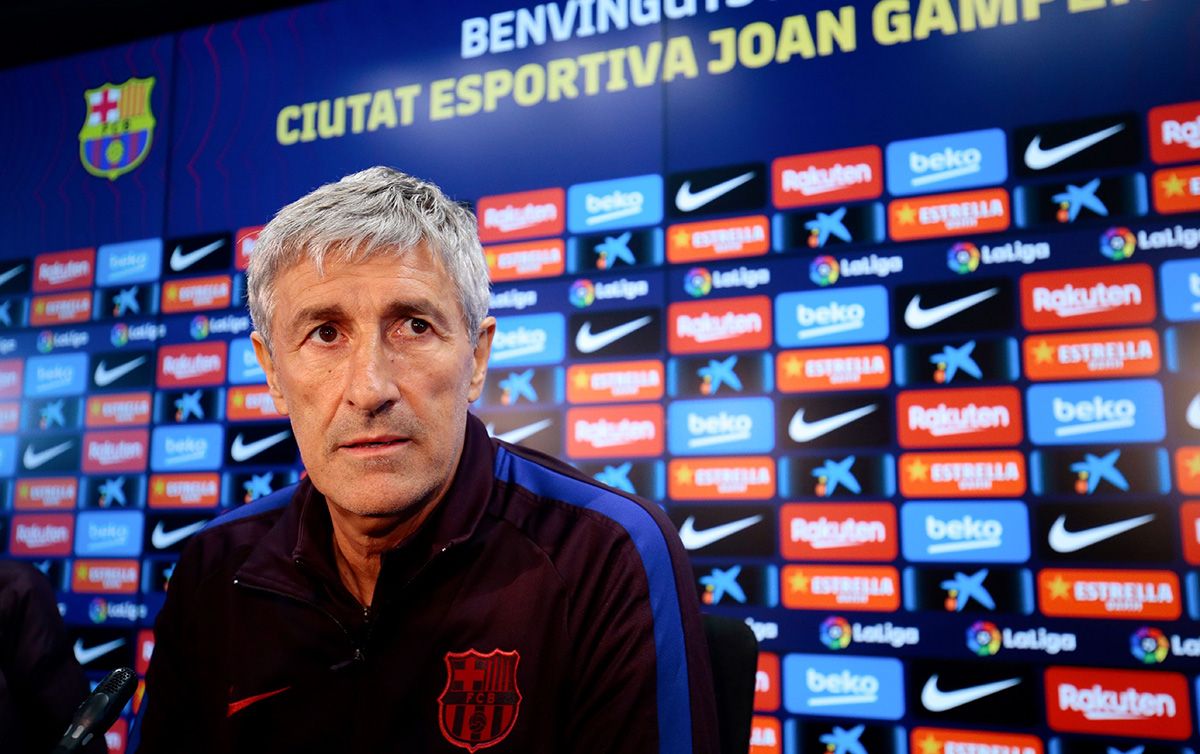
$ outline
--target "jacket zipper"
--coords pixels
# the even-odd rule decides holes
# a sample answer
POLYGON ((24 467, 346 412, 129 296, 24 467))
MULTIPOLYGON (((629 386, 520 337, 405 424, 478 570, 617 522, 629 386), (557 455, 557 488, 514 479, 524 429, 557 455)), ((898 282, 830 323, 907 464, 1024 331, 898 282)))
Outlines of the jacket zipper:
MULTIPOLYGON (((407 590, 430 566, 433 562, 448 551, 453 546, 453 542, 445 545, 418 569, 404 584, 400 589, 400 592, 407 590)), ((364 610, 364 617, 366 620, 366 628, 363 642, 369 644, 372 632, 375 624, 371 619, 371 608, 367 606, 364 610)))
POLYGON ((354 650, 354 657, 350 660, 335 664, 329 669, 338 670, 355 661, 361 661, 365 659, 364 653, 351 632, 338 618, 329 611, 314 603, 275 589, 245 582, 235 577, 233 584, 240 587, 282 597, 296 603, 310 607, 325 615, 343 632, 354 650))

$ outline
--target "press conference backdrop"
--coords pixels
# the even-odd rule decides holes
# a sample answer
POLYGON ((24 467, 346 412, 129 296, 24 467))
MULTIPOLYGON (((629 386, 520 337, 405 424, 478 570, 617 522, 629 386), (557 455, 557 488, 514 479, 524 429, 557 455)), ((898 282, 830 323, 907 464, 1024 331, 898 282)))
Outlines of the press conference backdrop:
MULTIPOLYGON (((146 671, 154 623, 181 547, 210 519, 298 479, 300 457, 286 421, 275 412, 250 347, 244 272, 258 230, 278 207, 322 183, 380 162, 429 178, 478 210, 498 322, 488 386, 476 409, 494 435, 568 459, 603 482, 662 503, 692 556, 703 608, 744 618, 762 642, 752 751, 851 754, 1178 754, 1195 749, 1200 643, 1200 168, 1200 13, 1183 0, 886 0, 846 3, 690 0, 569 0, 553 3, 337 3, 263 16, 0 74, 6 104, 0 134, 5 193, 0 274, 0 544, 6 557, 32 559, 56 582, 77 657, 93 677, 118 664, 146 671)), ((109 742, 123 748, 124 721, 109 742)))

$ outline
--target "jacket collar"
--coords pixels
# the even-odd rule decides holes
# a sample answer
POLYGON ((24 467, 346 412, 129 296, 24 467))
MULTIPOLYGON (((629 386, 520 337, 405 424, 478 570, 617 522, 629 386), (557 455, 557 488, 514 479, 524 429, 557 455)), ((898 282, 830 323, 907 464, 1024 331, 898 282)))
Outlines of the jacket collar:
MULTIPOLYGON (((236 574, 237 579, 250 585, 266 587, 309 602, 316 602, 324 590, 343 590, 332 551, 332 526, 325 497, 306 476, 298 486, 284 512, 268 532, 256 543, 236 574)), ((434 557, 447 548, 468 540, 474 533, 487 507, 493 486, 494 446, 483 424, 468 413, 461 458, 447 493, 419 528, 385 556, 376 594, 385 596, 406 584, 434 557)))

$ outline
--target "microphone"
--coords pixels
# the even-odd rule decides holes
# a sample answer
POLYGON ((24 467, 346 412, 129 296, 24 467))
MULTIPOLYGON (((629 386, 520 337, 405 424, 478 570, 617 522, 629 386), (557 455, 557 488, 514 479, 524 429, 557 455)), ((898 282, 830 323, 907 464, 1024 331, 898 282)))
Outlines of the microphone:
POLYGON ((51 754, 66 754, 80 751, 89 744, 96 734, 102 735, 109 729, 133 694, 137 686, 136 675, 131 669, 122 667, 114 670, 105 677, 91 694, 77 709, 70 725, 51 754))

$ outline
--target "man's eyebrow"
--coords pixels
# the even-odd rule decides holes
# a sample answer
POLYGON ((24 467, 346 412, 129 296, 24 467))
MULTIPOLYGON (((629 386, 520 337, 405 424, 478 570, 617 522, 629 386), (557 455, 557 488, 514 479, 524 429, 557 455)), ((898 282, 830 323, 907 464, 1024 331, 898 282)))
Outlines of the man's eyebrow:
POLYGON ((389 302, 385 308, 387 315, 391 317, 416 315, 433 320, 435 324, 448 322, 451 318, 436 301, 422 297, 410 299, 396 299, 389 302))
POLYGON ((314 322, 339 321, 345 318, 346 314, 340 305, 334 304, 330 305, 326 304, 301 308, 291 320, 291 326, 294 328, 306 325, 314 322))

